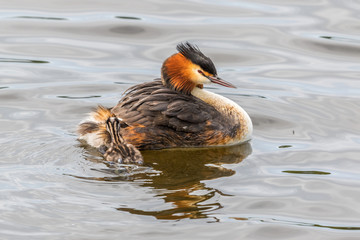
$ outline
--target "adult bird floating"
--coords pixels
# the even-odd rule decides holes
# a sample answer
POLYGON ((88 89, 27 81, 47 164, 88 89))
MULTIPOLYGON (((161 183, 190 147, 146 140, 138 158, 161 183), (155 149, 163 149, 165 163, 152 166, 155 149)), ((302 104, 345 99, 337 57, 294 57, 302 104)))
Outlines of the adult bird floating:
MULTIPOLYGON (((89 145, 106 151, 115 145, 111 133, 107 128, 109 118, 119 118, 122 125, 119 130, 124 141, 140 150, 186 147, 219 146, 237 144, 250 140, 253 127, 250 117, 241 107, 234 102, 222 96, 202 89, 204 84, 215 83, 226 87, 235 88, 232 84, 218 77, 216 69, 212 61, 201 52, 198 47, 187 42, 177 45, 178 52, 165 60, 161 69, 161 79, 136 85, 128 89, 123 97, 115 107, 107 109, 101 106, 91 113, 89 118, 80 123, 78 130, 79 138, 85 140, 89 145)), ((120 134, 116 132, 112 135, 120 134)))

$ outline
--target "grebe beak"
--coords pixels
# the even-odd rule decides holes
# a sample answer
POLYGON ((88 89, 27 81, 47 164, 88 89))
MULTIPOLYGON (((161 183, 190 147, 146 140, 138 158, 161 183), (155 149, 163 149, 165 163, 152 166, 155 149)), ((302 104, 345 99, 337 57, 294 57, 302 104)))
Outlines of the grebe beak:
POLYGON ((235 88, 237 87, 228 82, 224 80, 217 76, 207 76, 208 79, 213 83, 214 83, 227 87, 231 88, 235 88))

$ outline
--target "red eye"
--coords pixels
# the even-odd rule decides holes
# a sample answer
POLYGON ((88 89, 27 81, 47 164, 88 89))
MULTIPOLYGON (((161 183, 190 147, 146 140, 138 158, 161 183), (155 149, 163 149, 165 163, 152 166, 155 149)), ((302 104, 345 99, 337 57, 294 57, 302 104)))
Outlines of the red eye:
POLYGON ((200 70, 198 70, 198 74, 199 73, 203 75, 205 74, 200 70))

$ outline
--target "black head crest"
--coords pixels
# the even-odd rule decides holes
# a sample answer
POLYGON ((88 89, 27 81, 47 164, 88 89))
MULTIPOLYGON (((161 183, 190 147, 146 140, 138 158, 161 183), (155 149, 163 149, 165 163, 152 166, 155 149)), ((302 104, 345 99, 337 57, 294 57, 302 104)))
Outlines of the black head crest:
POLYGON ((177 45, 177 50, 185 57, 195 64, 199 65, 202 69, 214 75, 218 75, 214 64, 211 60, 211 59, 204 55, 197 46, 192 44, 188 42, 184 42, 186 43, 181 43, 177 45))

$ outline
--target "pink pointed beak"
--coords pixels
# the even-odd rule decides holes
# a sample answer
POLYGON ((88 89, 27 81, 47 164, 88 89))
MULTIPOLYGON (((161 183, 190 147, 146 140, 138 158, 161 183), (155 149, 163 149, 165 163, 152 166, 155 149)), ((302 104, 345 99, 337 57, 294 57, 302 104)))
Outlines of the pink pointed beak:
POLYGON ((214 83, 227 87, 231 88, 235 88, 237 87, 232 84, 224 80, 217 76, 207 76, 208 79, 213 83, 214 83))

